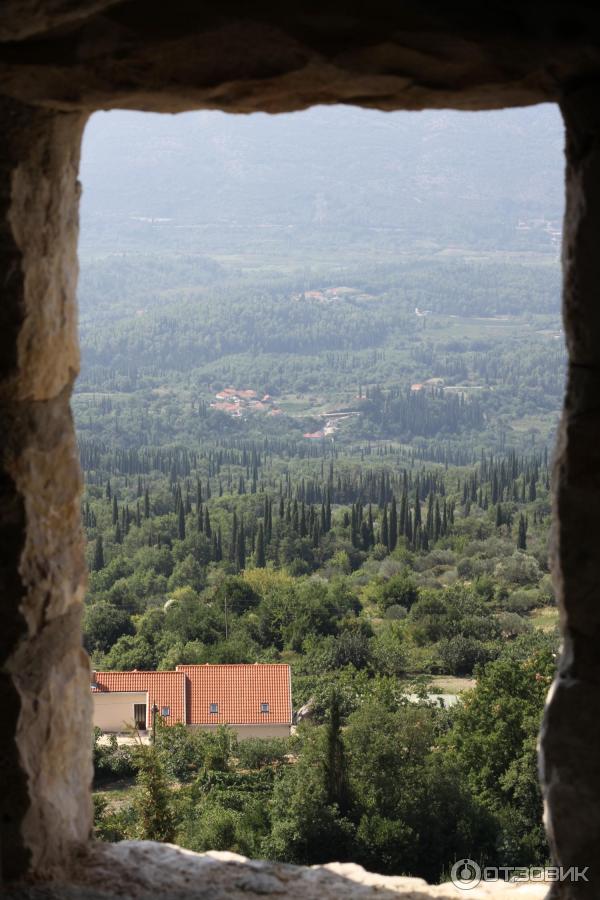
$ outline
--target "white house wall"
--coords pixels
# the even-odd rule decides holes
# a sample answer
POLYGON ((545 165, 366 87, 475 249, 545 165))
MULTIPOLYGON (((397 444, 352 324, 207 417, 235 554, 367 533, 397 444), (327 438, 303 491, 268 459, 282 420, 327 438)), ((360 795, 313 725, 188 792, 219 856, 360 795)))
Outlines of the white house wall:
POLYGON ((113 733, 126 733, 134 728, 134 705, 143 703, 146 707, 146 715, 147 717, 148 692, 92 692, 93 700, 93 724, 104 732, 113 733))

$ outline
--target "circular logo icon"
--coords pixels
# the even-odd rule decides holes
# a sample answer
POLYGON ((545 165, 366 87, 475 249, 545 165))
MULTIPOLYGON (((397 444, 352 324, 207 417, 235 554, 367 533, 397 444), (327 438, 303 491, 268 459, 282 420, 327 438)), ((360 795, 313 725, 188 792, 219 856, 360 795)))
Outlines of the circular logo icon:
POLYGON ((466 858, 454 863, 451 870, 451 880, 454 885, 460 889, 467 890, 475 888, 481 882, 481 867, 473 860, 466 858))

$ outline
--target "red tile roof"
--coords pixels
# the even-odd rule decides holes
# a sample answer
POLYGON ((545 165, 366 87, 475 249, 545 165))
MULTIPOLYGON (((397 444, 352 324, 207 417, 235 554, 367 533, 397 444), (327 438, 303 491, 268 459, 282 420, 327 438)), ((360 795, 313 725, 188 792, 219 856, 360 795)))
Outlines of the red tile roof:
POLYGON ((219 724, 291 724, 292 719, 290 666, 281 664, 257 664, 208 665, 182 665, 177 667, 177 672, 185 672, 188 680, 187 695, 188 723, 194 725, 219 724), (210 713, 211 704, 217 703, 218 713, 210 713), (268 704, 268 712, 261 712, 261 704, 268 704))
POLYGON ((143 691, 148 692, 147 719, 147 728, 151 725, 151 707, 156 704, 160 711, 165 707, 169 707, 170 715, 164 719, 167 724, 186 723, 185 696, 185 675, 181 672, 127 671, 129 672, 96 672, 92 686, 92 690, 98 692, 143 691))
POLYGON ((192 725, 225 724, 237 725, 248 724, 292 724, 292 715, 290 666, 281 664, 205 665, 181 665, 173 672, 134 671, 124 672, 95 672, 92 692, 148 691, 148 727, 151 722, 151 709, 154 703, 161 709, 168 706, 171 710, 166 724, 186 723, 192 725), (218 713, 210 713, 211 704, 217 704, 218 713), (268 711, 262 711, 264 704, 268 704, 268 711))

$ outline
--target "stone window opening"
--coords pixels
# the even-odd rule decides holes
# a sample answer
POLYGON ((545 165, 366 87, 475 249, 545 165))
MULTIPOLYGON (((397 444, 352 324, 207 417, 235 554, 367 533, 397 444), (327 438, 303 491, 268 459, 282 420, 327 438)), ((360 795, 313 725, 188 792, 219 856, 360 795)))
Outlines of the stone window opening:
MULTIPOLYGON (((560 609, 564 646, 540 735, 540 771, 545 803, 545 822, 555 863, 566 867, 592 865, 600 848, 600 698, 599 510, 600 506, 600 305, 596 299, 600 278, 600 105, 599 101, 600 23, 589 4, 505 7, 376 3, 357 10, 328 1, 316 12, 275 4, 245 11, 227 2, 216 10, 178 0, 167 5, 139 0, 43 0, 35 5, 9 0, 0 9, 0 110, 3 138, 0 149, 0 262, 2 301, 0 308, 0 586, 0 684, 3 718, 0 734, 0 876, 6 883, 24 878, 84 885, 120 885, 133 867, 156 893, 172 887, 176 870, 210 885, 219 879, 225 897, 237 862, 223 863, 210 870, 166 847, 96 845, 92 844, 90 666, 81 644, 81 613, 86 579, 79 512, 80 476, 68 397, 78 370, 76 302, 79 152, 85 120, 96 109, 122 108, 170 112, 211 108, 240 113, 293 111, 318 103, 350 103, 384 110, 433 108, 488 109, 550 101, 560 104, 566 127, 566 208, 563 238, 563 313, 569 361, 565 399, 556 452, 554 487, 553 576, 560 609)), ((331 896, 341 895, 356 876, 343 867, 322 873, 331 896)), ((557 886, 556 896, 593 897, 599 893, 592 873, 591 881, 557 886)), ((305 881, 304 896, 320 895, 305 881)))

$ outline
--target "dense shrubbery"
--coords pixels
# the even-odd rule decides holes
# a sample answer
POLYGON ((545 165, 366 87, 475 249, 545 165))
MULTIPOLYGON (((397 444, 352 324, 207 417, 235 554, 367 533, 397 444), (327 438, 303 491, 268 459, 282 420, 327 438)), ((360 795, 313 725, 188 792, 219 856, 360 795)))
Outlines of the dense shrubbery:
POLYGON ((548 526, 548 473, 542 457, 493 461, 484 459, 478 467, 411 471, 394 467, 394 457, 382 466, 330 460, 327 477, 323 461, 308 461, 299 468, 295 488, 288 474, 286 491, 273 461, 271 474, 256 449, 231 452, 225 493, 216 457, 209 457, 213 477, 192 482, 184 467, 202 468, 200 460, 174 456, 169 477, 114 477, 101 488, 90 488, 84 509, 92 571, 84 623, 85 641, 98 669, 171 668, 179 663, 244 662, 290 659, 298 672, 332 672, 348 666, 374 674, 420 672, 468 676, 477 664, 495 658, 502 643, 530 630, 529 611, 553 601, 544 565, 548 526), (355 491, 362 492, 363 500, 333 503, 355 491), (268 490, 275 481, 280 493, 268 490))
MULTIPOLYGON (((138 786, 132 802, 111 812, 104 797, 96 803, 98 833, 110 840, 133 836, 172 839, 193 850, 223 849, 299 863, 352 859, 380 872, 418 874, 435 882, 454 860, 467 856, 492 865, 510 860, 513 865, 544 864, 548 854, 541 821, 541 799, 537 778, 535 746, 545 695, 555 663, 542 638, 537 639, 538 649, 515 644, 512 652, 478 670, 477 687, 449 712, 425 700, 409 700, 394 677, 372 679, 352 671, 313 703, 318 724, 303 724, 291 740, 237 742, 226 727, 210 733, 176 727, 159 729, 156 746, 129 751, 138 769, 138 786)), ((113 745, 107 753, 119 753, 113 745)))

